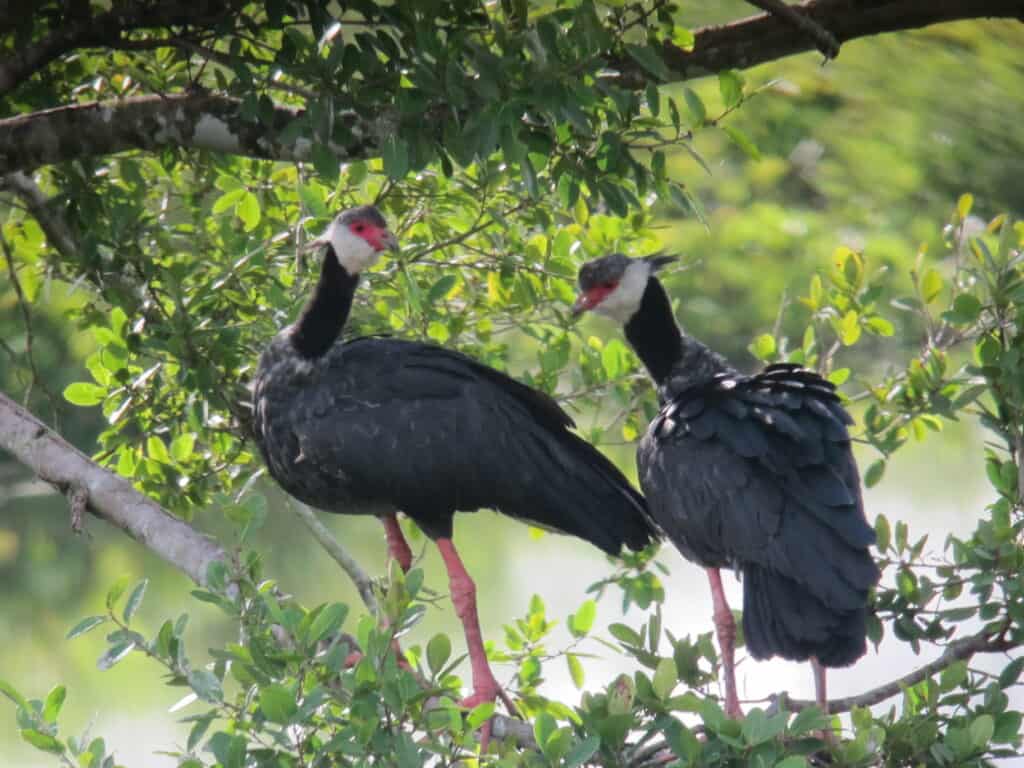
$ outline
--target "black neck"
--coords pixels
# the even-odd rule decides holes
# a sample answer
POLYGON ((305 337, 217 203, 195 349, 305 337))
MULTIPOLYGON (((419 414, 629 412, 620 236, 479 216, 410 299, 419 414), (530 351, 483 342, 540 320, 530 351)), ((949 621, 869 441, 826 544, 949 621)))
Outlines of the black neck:
POLYGON ((726 362, 700 342, 682 333, 675 320, 669 299, 659 280, 652 276, 648 281, 639 309, 625 325, 625 335, 646 367, 659 389, 671 380, 680 379, 679 385, 704 380, 729 367, 726 362))
POLYGON ((348 317, 359 276, 349 274, 340 264, 332 246, 328 245, 324 256, 319 280, 312 295, 300 314, 292 329, 291 340, 294 347, 304 358, 317 358, 325 354, 337 339, 348 317))

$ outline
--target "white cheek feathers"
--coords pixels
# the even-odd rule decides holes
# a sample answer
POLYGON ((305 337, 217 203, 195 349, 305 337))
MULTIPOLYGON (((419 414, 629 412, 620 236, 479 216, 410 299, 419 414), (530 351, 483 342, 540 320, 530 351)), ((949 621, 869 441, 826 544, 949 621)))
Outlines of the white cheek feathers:
POLYGON ((626 269, 616 288, 610 292, 602 302, 594 307, 594 311, 611 318, 622 324, 626 324, 639 308, 653 267, 647 261, 635 260, 626 269))
POLYGON ((379 256, 378 251, 368 241, 352 232, 347 225, 334 220, 330 225, 321 239, 332 246, 339 262, 349 274, 356 275, 375 264, 379 256))

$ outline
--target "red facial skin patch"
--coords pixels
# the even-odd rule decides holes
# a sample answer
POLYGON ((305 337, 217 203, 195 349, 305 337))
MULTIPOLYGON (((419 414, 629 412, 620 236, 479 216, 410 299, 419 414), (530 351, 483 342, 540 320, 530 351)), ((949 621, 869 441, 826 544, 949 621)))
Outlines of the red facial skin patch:
POLYGON ((378 251, 386 250, 388 246, 386 239, 389 231, 385 228, 378 227, 372 223, 363 220, 359 220, 352 223, 349 227, 350 231, 365 240, 378 251))
POLYGON ((599 285, 580 295, 573 306, 573 312, 577 314, 581 312, 591 310, 602 302, 618 285, 614 283, 599 285))

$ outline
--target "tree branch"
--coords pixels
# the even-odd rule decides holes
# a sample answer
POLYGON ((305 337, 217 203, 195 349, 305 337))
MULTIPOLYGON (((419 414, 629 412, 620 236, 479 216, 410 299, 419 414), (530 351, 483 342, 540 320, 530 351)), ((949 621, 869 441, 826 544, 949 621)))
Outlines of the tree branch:
MULTIPOLYGON (((1019 0, 810 0, 789 8, 816 26, 830 31, 839 44, 858 38, 959 20, 994 17, 1024 19, 1024 10, 1019 0)), ((770 14, 762 14, 721 25, 701 28, 694 32, 694 48, 689 52, 665 40, 662 46, 663 59, 671 74, 669 82, 685 80, 730 69, 742 69, 815 49, 817 41, 789 21, 770 14)), ((622 74, 622 84, 633 89, 643 88, 650 77, 631 57, 612 57, 609 64, 622 74)))
MULTIPOLYGON (((83 157, 105 155, 127 150, 178 147, 286 161, 309 160, 314 142, 297 136, 311 132, 294 124, 305 119, 305 110, 276 105, 272 109, 269 122, 249 118, 242 114, 242 102, 238 99, 206 93, 187 93, 170 96, 147 96, 57 108, 0 120, 0 174, 8 174, 83 157)), ((387 114, 368 120, 351 112, 335 120, 335 134, 339 127, 347 128, 350 138, 344 145, 327 143, 340 162, 372 156, 378 151, 384 137, 395 130, 387 114)))
MULTIPOLYGON (((312 154, 313 140, 294 136, 311 133, 306 125, 294 125, 305 118, 305 111, 277 105, 272 107, 269 124, 242 115, 240 100, 220 95, 189 93, 163 97, 147 96, 86 105, 68 106, 0 120, 0 175, 44 165, 127 150, 179 147, 285 161, 308 160, 312 154)), ((790 8, 785 17, 764 14, 694 31, 694 49, 687 51, 666 40, 662 44, 662 57, 669 71, 668 82, 678 82, 726 70, 746 68, 816 48, 820 36, 807 33, 810 29, 828 30, 839 44, 862 37, 958 20, 991 17, 1024 19, 1021 0, 809 0, 790 8)), ((375 114, 346 114, 339 120, 352 137, 342 144, 327 144, 340 162, 378 156, 384 138, 395 132, 396 116, 380 111, 375 114)), ((608 55, 608 65, 619 72, 619 85, 638 90, 645 87, 651 76, 630 56, 608 55)), ((0 64, 0 94, 3 86, 3 69, 16 70, 10 61, 0 64)), ((82 34, 78 43, 102 44, 82 34)), ((435 113, 444 113, 446 107, 436 104, 435 113)), ((158 8, 170 9, 179 7, 169 3, 158 8)))
POLYGON ((214 561, 226 559, 224 551, 215 541, 200 533, 133 488, 130 482, 101 467, 24 409, 0 392, 0 445, 43 480, 65 493, 70 489, 80 489, 88 495, 88 510, 123 531, 200 584, 205 584, 207 567, 214 561))
POLYGON ((211 26, 242 4, 236 0, 196 0, 192 2, 179 2, 116 4, 113 10, 88 18, 64 19, 51 34, 41 40, 14 52, 0 63, 0 96, 9 92, 34 73, 62 55, 82 47, 101 46, 115 47, 125 33, 138 29, 176 25, 190 25, 211 26))
POLYGON ((54 211, 50 201, 30 176, 20 172, 14 172, 3 177, 2 184, 20 198, 31 215, 36 219, 51 245, 66 259, 72 259, 79 251, 77 240, 64 218, 54 211))
MULTIPOLYGON (((900 694, 904 689, 913 686, 938 673, 957 661, 967 660, 979 653, 990 653, 1003 652, 1016 648, 1018 644, 990 632, 983 632, 950 642, 940 657, 901 677, 858 695, 829 700, 829 713, 847 712, 855 707, 864 707, 873 705, 900 694)), ((784 693, 773 697, 774 702, 783 706, 789 711, 794 712, 816 705, 814 700, 789 699, 784 693)))
POLYGON ((355 585, 365 605, 374 616, 379 616, 379 607, 373 591, 371 579, 360 565, 337 540, 320 520, 312 509, 302 502, 294 501, 291 505, 295 513, 321 546, 339 565, 355 585))
POLYGON ((747 0, 750 4, 762 9, 784 20, 796 29, 801 30, 815 41, 819 50, 829 59, 834 58, 838 55, 840 47, 838 42, 830 32, 807 16, 802 14, 782 0, 747 0))

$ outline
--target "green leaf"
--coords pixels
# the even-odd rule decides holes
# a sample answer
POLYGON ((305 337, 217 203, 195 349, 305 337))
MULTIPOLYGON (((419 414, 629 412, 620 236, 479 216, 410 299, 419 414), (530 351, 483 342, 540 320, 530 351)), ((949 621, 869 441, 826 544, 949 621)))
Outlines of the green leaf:
POLYGON ((695 127, 699 127, 706 122, 707 112, 705 105, 698 94, 689 87, 684 87, 684 97, 688 108, 694 119, 695 127))
POLYGON ((725 125, 721 128, 733 142, 746 154, 753 160, 758 161, 762 158, 759 150, 752 140, 740 129, 731 125, 725 125))
POLYGON ((442 633, 438 633, 432 637, 427 646, 427 656, 428 666, 433 674, 437 674, 442 670, 451 653, 451 642, 448 636, 442 633))
POLYGON ((49 753, 61 755, 65 752, 64 744, 53 736, 34 729, 22 729, 19 734, 24 741, 38 749, 49 753))
POLYGON ((26 701, 22 695, 9 683, 3 680, 0 680, 0 693, 3 694, 19 707, 23 709, 28 709, 26 701))
POLYGON ((994 734, 995 728, 995 721, 992 715, 988 714, 982 714, 973 720, 969 728, 969 732, 972 744, 976 749, 981 750, 985 748, 991 740, 994 734))
POLYGON ((1008 664, 1000 674, 998 679, 1000 688, 1006 688, 1015 684, 1019 678, 1024 667, 1024 655, 1015 659, 1008 664))
POLYGON ((50 723, 55 723, 66 698, 66 688, 62 685, 56 685, 48 694, 44 703, 42 715, 44 720, 50 723))
POLYGON ((474 730, 481 726, 493 716, 495 711, 495 703, 488 701, 475 706, 469 713, 466 718, 466 724, 469 729, 474 730))
POLYGON ((278 684, 272 684, 261 689, 259 696, 259 707, 268 720, 281 724, 288 724, 297 711, 296 696, 288 688, 278 684))
POLYGON ((743 92, 744 80, 742 76, 734 70, 725 70, 718 74, 719 87, 723 102, 726 108, 730 109, 738 105, 743 99, 743 92))
POLYGON ((188 460, 192 455, 194 448, 196 439, 196 435, 192 433, 182 433, 175 437, 170 446, 170 455, 177 463, 182 463, 188 460))
POLYGON ((108 621, 107 616, 96 616, 85 617, 75 625, 66 635, 66 639, 73 639, 90 631, 108 621))
POLYGON ((677 669, 674 659, 670 658, 662 658, 658 664, 652 680, 652 686, 657 697, 662 700, 666 699, 678 682, 677 669))
POLYGON ((857 342, 861 335, 861 329, 859 323, 859 314, 854 310, 848 310, 839 321, 837 330, 841 343, 846 346, 851 346, 857 342))
POLYGON ((100 670, 106 670, 111 668, 122 660, 134 649, 135 645, 134 641, 128 641, 115 644, 108 649, 97 661, 97 668, 100 670))
POLYGON ((537 744, 542 747, 545 745, 552 734, 557 728, 556 722, 552 716, 546 712, 540 712, 537 716, 534 723, 534 734, 537 744))
POLYGON ((624 624, 616 623, 609 626, 608 630, 611 635, 621 642, 630 645, 641 646, 641 639, 635 630, 624 624))
POLYGON ((445 298, 455 285, 458 279, 455 275, 449 274, 441 277, 432 285, 428 291, 426 299, 428 304, 435 304, 445 298))
POLYGON ((669 80, 671 75, 662 58, 658 50, 650 46, 632 44, 626 43, 624 46, 628 55, 649 73, 663 81, 669 80))
POLYGON ((126 624, 130 624, 133 617, 142 603, 148 583, 148 578, 144 578, 133 589, 126 602, 123 613, 123 617, 126 624))
POLYGON ((246 232, 250 232, 257 227, 261 219, 261 210, 259 201, 256 195, 252 192, 246 191, 241 198, 236 206, 235 210, 236 214, 243 223, 244 228, 246 232))
POLYGON ((570 615, 568 622, 568 627, 571 634, 575 637, 582 637, 588 634, 591 629, 596 618, 597 611, 596 602, 593 600, 588 600, 583 603, 575 614, 570 615))
POLYGON ((106 388, 87 382, 76 382, 69 385, 64 389, 63 396, 69 402, 75 405, 85 407, 97 405, 105 399, 107 392, 106 388))
POLYGON ((105 603, 108 610, 112 610, 127 588, 130 578, 128 575, 123 575, 117 579, 107 592, 105 603))
POLYGON ((961 660, 951 664, 942 671, 940 677, 940 690, 944 692, 948 692, 955 689, 967 680, 968 674, 968 667, 966 661, 961 660))
POLYGON ((165 444, 159 436, 153 435, 147 439, 147 453, 150 458, 161 463, 169 465, 173 463, 168 452, 165 444))
POLYGON ((566 660, 570 676, 574 684, 577 689, 582 689, 585 681, 585 674, 583 666, 576 654, 566 653, 566 660))
POLYGON ((237 203, 248 191, 243 187, 237 187, 222 195, 215 201, 212 207, 212 213, 216 215, 223 213, 237 204, 237 203))
POLYGON ((590 736, 574 745, 565 756, 562 765, 565 768, 575 768, 585 763, 596 753, 600 746, 601 742, 600 736, 596 734, 591 734, 590 736))
POLYGON ((788 729, 789 733, 794 736, 799 736, 813 731, 825 729, 829 726, 829 718, 825 715, 816 707, 807 707, 799 712, 790 723, 788 729))
POLYGON ((957 296, 954 300, 953 306, 950 311, 943 313, 943 317, 948 321, 956 324, 967 325, 975 322, 980 314, 982 306, 980 300, 973 295, 964 293, 957 296))
POLYGON ((884 515, 879 514, 876 519, 875 525, 876 539, 876 547, 879 552, 884 552, 889 549, 891 538, 891 530, 889 522, 884 515))
POLYGON ((797 755, 792 755, 783 759, 775 764, 774 768, 807 768, 808 764, 805 757, 797 755))
POLYGON ((957 204, 957 212, 961 221, 967 218, 973 206, 974 198, 972 194, 968 193, 964 193, 959 197, 957 204))
POLYGON ((188 684, 201 699, 214 703, 220 702, 223 698, 223 693, 220 681, 212 672, 204 669, 193 669, 188 674, 188 684))
POLYGON ((749 348, 752 354, 759 359, 765 361, 773 360, 777 350, 776 341, 772 334, 765 333, 758 336, 752 343, 749 348))
POLYGON ((309 644, 317 644, 328 635, 337 631, 343 624, 349 609, 345 604, 337 603, 331 603, 321 609, 308 629, 307 640, 309 644))
POLYGON ((867 488, 872 488, 882 479, 886 467, 886 463, 884 459, 879 459, 872 463, 868 468, 864 475, 864 483, 867 488))
POLYGON ((940 272, 936 268, 931 268, 926 271, 921 279, 920 287, 922 300, 927 304, 932 302, 937 298, 943 287, 944 282, 940 272))

